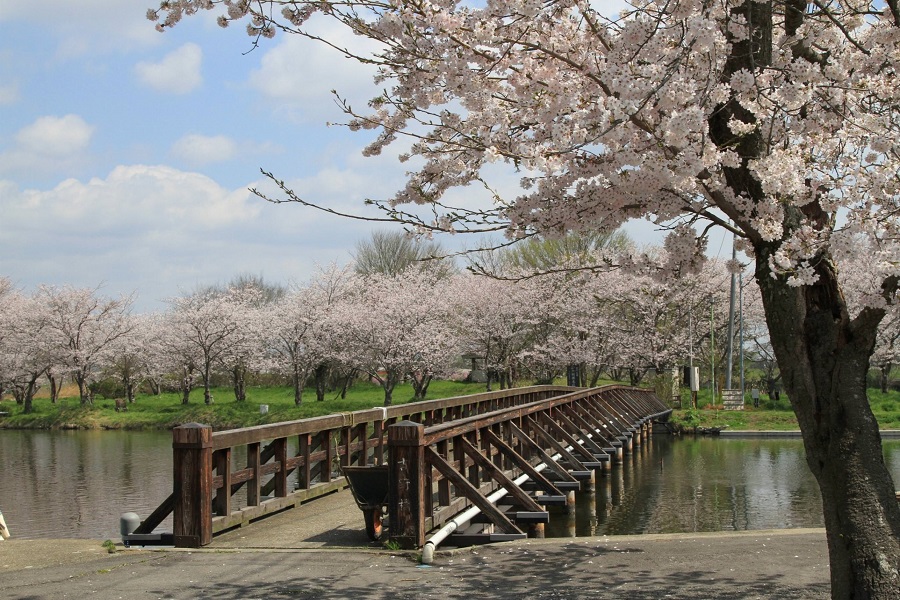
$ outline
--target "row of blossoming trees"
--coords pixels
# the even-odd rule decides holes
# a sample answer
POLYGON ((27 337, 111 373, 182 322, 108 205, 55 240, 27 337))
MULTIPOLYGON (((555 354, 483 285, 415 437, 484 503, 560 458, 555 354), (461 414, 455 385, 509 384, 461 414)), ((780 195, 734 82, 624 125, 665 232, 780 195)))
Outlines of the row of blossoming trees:
MULTIPOLYGON (((312 381, 319 401, 325 398, 326 381, 363 375, 381 385, 387 406, 398 382, 411 381, 416 400, 424 398, 432 378, 450 377, 465 356, 478 362, 490 385, 509 386, 518 377, 549 383, 572 365, 579 365, 582 384, 593 385, 602 374, 638 384, 648 372, 663 372, 694 357, 695 364, 722 363, 727 328, 729 275, 724 264, 712 261, 697 276, 665 281, 616 269, 601 273, 576 271, 512 280, 417 266, 395 274, 360 274, 349 267, 324 269, 306 283, 289 289, 274 288, 252 280, 239 280, 223 288, 209 288, 171 299, 165 313, 131 314, 132 298, 103 298, 97 290, 42 286, 29 295, 14 288, 8 279, 0 279, 0 390, 13 395, 30 412, 35 391, 46 382, 54 402, 64 375, 77 383, 82 404, 92 403, 92 383, 113 378, 131 403, 139 385, 180 390, 185 404, 192 389, 202 385, 206 404, 213 402, 211 388, 215 378, 230 377, 237 401, 245 400, 248 375, 266 373, 292 382, 296 404, 301 404, 304 387, 312 381), (711 340, 718 338, 719 354, 710 356, 711 340)), ((771 352, 756 289, 748 278, 744 302, 744 330, 748 356, 764 363, 771 352)), ((877 355, 888 365, 895 363, 894 328, 886 327, 877 355)))

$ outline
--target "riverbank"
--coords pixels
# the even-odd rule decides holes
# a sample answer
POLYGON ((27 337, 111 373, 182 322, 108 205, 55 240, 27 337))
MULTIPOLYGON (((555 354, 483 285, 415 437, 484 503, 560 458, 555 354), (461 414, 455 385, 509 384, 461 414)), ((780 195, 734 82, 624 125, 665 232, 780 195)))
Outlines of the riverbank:
MULTIPOLYGON (((35 398, 32 414, 24 414, 21 406, 8 398, 0 402, 0 429, 76 429, 169 430, 181 424, 193 422, 208 424, 218 430, 252 426, 368 409, 383 406, 383 391, 379 386, 362 382, 350 387, 345 395, 334 392, 329 393, 324 401, 318 402, 313 390, 306 390, 301 405, 295 404, 292 387, 248 387, 246 400, 238 403, 231 388, 213 388, 213 404, 205 405, 202 388, 193 390, 186 405, 179 394, 141 395, 123 411, 117 411, 115 399, 97 398, 92 406, 83 406, 77 397, 64 397, 54 404, 46 397, 35 398)), ((798 429, 796 417, 784 400, 763 402, 759 408, 748 405, 741 411, 727 411, 718 406, 708 404, 699 409, 675 409, 669 422, 679 431, 689 433, 717 433, 721 431, 789 431, 798 429)), ((877 390, 869 390, 870 402, 874 415, 882 430, 900 429, 900 392, 881 393, 877 390)), ((430 400, 485 392, 485 384, 448 381, 433 381, 426 397, 430 400)), ((412 386, 402 383, 394 392, 394 405, 412 402, 412 386)))
POLYGON ((799 600, 829 597, 828 558, 824 530, 779 530, 729 533, 616 536, 555 540, 527 540, 437 553, 433 566, 420 565, 412 554, 359 547, 304 549, 265 548, 184 550, 130 550, 109 554, 93 550, 88 544, 42 540, 0 543, 0 573, 4 573, 0 599, 29 598, 35 600, 88 597, 100 600, 165 598, 176 600, 214 597, 221 600, 252 598, 366 599, 382 600, 499 598, 505 600, 528 598, 605 599, 619 598, 642 599, 674 598, 763 599, 788 597, 799 600))

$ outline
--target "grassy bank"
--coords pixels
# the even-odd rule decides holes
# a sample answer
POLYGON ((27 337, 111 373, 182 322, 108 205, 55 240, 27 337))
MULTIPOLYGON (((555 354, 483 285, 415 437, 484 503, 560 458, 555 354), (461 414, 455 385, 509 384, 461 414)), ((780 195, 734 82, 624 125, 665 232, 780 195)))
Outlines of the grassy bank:
MULTIPOLYGON (((782 397, 780 401, 762 400, 759 409, 747 404, 743 411, 725 411, 720 407, 700 401, 701 409, 680 409, 674 411, 671 420, 675 425, 689 431, 695 429, 726 428, 732 430, 761 431, 770 430, 774 431, 797 430, 798 426, 796 418, 787 400, 782 397)), ((890 392, 883 394, 879 390, 869 389, 868 393, 870 404, 881 429, 900 429, 900 392, 890 392)))
MULTIPOLYGON (((21 406, 7 400, 0 402, 0 412, 9 412, 8 416, 0 416, 0 428, 38 428, 107 429, 168 429, 184 423, 195 422, 208 424, 218 429, 241 427, 366 409, 383 405, 384 391, 377 385, 361 383, 351 388, 344 399, 334 392, 326 393, 326 400, 317 402, 314 390, 305 390, 301 406, 295 406, 292 387, 260 387, 248 388, 246 402, 237 402, 230 387, 212 389, 214 404, 204 405, 202 388, 193 390, 188 405, 181 404, 181 395, 177 393, 165 393, 158 395, 139 395, 125 412, 116 412, 114 399, 97 398, 92 406, 81 406, 78 396, 62 398, 57 404, 53 404, 46 398, 35 398, 33 413, 25 415, 21 406), (261 414, 260 405, 268 405, 268 414, 261 414)), ((446 381, 434 381, 429 388, 428 399, 443 398, 485 392, 485 385, 446 381)), ((410 385, 398 385, 394 393, 394 405, 409 402, 414 394, 410 385)))
MULTIPOLYGON (((56 405, 41 397, 35 399, 33 414, 22 414, 22 407, 10 400, 0 401, 0 412, 8 412, 8 416, 0 416, 0 428, 168 429, 184 423, 195 422, 209 424, 218 429, 241 427, 366 409, 383 405, 383 390, 377 385, 359 383, 349 390, 345 399, 333 392, 327 393, 325 401, 317 402, 313 389, 305 390, 302 406, 295 406, 292 389, 288 387, 248 387, 246 402, 236 402, 231 388, 213 389, 214 404, 204 405, 202 388, 194 390, 187 405, 181 404, 181 394, 139 395, 126 412, 116 412, 114 400, 97 398, 93 406, 82 407, 77 396, 64 397, 56 405), (268 414, 261 414, 260 405, 268 405, 268 414)), ((711 428, 726 428, 732 430, 794 430, 798 428, 796 419, 784 397, 777 401, 764 398, 757 409, 748 404, 743 411, 726 411, 715 405, 701 392, 699 402, 701 409, 677 409, 670 420, 684 430, 711 428)), ((900 429, 900 392, 881 393, 877 390, 868 390, 873 411, 882 429, 900 429)), ((435 380, 429 389, 428 399, 444 398, 485 392, 485 385, 435 380)), ((409 402, 414 394, 410 385, 399 385, 394 392, 394 404, 409 402)))

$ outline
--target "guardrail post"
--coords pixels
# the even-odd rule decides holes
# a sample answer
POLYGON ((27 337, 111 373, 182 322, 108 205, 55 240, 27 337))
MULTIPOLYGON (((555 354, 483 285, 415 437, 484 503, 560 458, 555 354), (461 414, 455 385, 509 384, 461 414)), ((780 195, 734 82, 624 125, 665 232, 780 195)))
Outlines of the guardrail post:
POLYGON ((175 501, 173 519, 173 529, 174 545, 178 547, 199 548, 210 543, 212 538, 212 430, 211 426, 194 423, 189 423, 173 429, 173 467, 174 472, 173 493, 175 501))
POLYGON ((425 456, 424 425, 409 421, 402 421, 388 428, 389 509, 390 539, 402 548, 411 549, 422 547, 425 543, 425 456))

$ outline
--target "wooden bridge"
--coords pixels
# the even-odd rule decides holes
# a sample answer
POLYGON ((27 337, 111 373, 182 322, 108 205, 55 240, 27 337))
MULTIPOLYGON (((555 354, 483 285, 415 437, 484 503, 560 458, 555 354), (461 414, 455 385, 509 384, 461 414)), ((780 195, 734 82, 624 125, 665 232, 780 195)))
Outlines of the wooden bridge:
MULTIPOLYGON (((666 419, 671 411, 651 391, 617 385, 588 389, 559 386, 534 386, 218 432, 203 424, 188 424, 173 429, 173 493, 131 533, 122 537, 128 544, 168 543, 180 547, 202 547, 218 534, 342 489, 349 485, 340 471, 369 466, 387 477, 389 538, 403 548, 424 547, 429 532, 456 545, 538 536, 549 517, 546 506, 560 504, 574 507, 574 490, 592 487, 597 472, 607 470, 651 434, 651 421, 666 419), (461 512, 471 521, 484 523, 476 533, 457 531, 461 512), (153 533, 170 514, 173 518, 173 533, 153 533)), ((380 507, 371 515, 380 520, 380 507)))

